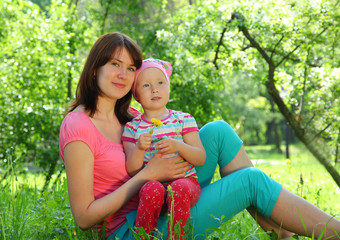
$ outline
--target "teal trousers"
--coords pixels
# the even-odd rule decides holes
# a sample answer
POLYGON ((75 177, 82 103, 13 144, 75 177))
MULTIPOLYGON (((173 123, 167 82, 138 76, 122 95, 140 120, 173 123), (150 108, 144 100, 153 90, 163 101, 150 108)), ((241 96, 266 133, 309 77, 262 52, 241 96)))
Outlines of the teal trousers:
MULTIPOLYGON (((237 171, 213 183, 210 183, 215 171, 217 164, 221 168, 225 166, 232 161, 240 149, 243 143, 232 128, 225 121, 214 121, 201 128, 199 134, 207 154, 206 165, 199 167, 195 167, 197 172, 199 182, 202 189, 200 198, 196 204, 191 209, 192 224, 194 228, 193 237, 196 239, 204 239, 209 233, 206 229, 218 227, 220 223, 211 216, 211 215, 219 219, 223 214, 225 222, 238 213, 250 206, 256 207, 259 212, 268 217, 270 216, 279 195, 282 186, 260 170, 252 167, 237 171)), ((110 240, 116 237, 122 240, 135 239, 128 227, 134 228, 136 217, 136 211, 133 211, 126 215, 126 222, 107 238, 110 240)), ((167 232, 167 213, 159 217, 157 228, 163 235, 166 240, 167 232)))

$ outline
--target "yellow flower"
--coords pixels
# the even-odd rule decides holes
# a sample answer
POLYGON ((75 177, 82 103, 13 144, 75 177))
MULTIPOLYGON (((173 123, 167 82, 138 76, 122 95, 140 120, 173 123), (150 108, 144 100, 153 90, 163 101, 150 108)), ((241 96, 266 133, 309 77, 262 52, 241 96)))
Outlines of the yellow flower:
POLYGON ((163 125, 162 121, 159 120, 155 118, 151 118, 151 122, 157 127, 162 127, 163 125))
POLYGON ((170 187, 170 183, 167 187, 167 191, 169 196, 173 196, 174 194, 174 190, 173 192, 171 185, 170 187))
POLYGON ((286 163, 287 164, 289 165, 291 162, 292 161, 288 158, 287 157, 285 161, 286 163))
POLYGON ((167 191, 171 191, 172 189, 171 185, 169 184, 167 187, 167 191))
POLYGON ((153 129, 156 127, 158 127, 158 128, 163 126, 163 125, 162 121, 159 120, 155 118, 151 118, 151 122, 155 125, 154 126, 151 130, 149 130, 150 135, 151 134, 153 133, 153 129))

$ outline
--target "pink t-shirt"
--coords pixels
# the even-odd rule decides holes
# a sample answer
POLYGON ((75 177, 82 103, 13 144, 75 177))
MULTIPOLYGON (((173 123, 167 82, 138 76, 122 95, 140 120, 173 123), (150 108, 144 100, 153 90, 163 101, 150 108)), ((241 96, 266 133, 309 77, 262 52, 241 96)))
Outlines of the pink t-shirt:
MULTIPOLYGON (((63 121, 60 129, 59 144, 59 151, 62 159, 64 162, 64 149, 67 144, 74 141, 81 141, 88 145, 92 152, 94 157, 94 167, 93 176, 94 180, 93 187, 95 200, 96 199, 100 198, 114 191, 121 186, 131 178, 128 174, 125 167, 125 155, 122 144, 112 142, 103 136, 85 113, 77 111, 73 111, 66 116, 63 121)), ((137 195, 118 211, 105 219, 107 221, 106 228, 106 237, 113 233, 114 231, 126 221, 125 215, 130 212, 137 209, 138 203, 138 197, 137 195)), ((103 222, 95 226, 99 232, 103 222)))

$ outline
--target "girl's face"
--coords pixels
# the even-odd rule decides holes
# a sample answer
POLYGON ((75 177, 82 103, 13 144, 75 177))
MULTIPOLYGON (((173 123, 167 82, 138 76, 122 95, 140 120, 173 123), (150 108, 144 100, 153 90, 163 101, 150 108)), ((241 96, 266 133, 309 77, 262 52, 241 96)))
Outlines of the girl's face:
POLYGON ((144 110, 158 111, 166 109, 166 105, 169 100, 170 86, 164 75, 160 69, 154 68, 147 68, 140 73, 137 80, 136 87, 136 98, 142 106, 144 110))
POLYGON ((117 100, 125 96, 130 90, 133 83, 136 69, 134 62, 126 48, 123 47, 122 49, 119 49, 114 52, 110 60, 104 65, 97 69, 96 74, 98 85, 102 93, 100 96, 106 98, 113 99, 117 100))

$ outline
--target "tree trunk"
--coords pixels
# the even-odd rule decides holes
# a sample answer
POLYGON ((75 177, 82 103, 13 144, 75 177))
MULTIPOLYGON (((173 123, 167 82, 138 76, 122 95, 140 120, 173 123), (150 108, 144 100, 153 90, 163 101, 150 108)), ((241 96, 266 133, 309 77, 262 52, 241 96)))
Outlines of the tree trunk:
MULTIPOLYGON (((276 148, 276 149, 278 153, 282 153, 282 151, 280 145, 280 137, 278 132, 277 121, 276 123, 276 118, 274 118, 271 123, 271 128, 274 134, 274 141, 276 148)), ((274 103, 272 97, 269 97, 269 99, 271 106, 271 113, 275 114, 274 113, 275 111, 274 107, 274 103)))
POLYGON ((335 182, 340 188, 340 174, 336 170, 331 164, 329 160, 324 154, 319 151, 317 144, 313 143, 313 137, 306 132, 304 128, 300 124, 294 117, 292 113, 288 108, 281 97, 275 85, 274 80, 275 68, 279 65, 292 53, 297 49, 298 49, 300 45, 296 46, 296 48, 280 61, 279 64, 275 65, 271 56, 269 56, 263 48, 257 42, 250 34, 244 23, 244 19, 237 12, 233 12, 230 20, 236 19, 239 23, 239 29, 243 34, 250 42, 252 47, 256 49, 267 63, 269 68, 268 72, 268 76, 267 80, 265 84, 268 92, 278 107, 280 111, 287 121, 300 141, 302 142, 313 155, 326 169, 330 174, 335 182))
POLYGON ((53 174, 54 174, 55 169, 57 164, 57 161, 53 161, 55 162, 52 162, 47 173, 45 177, 45 182, 41 192, 42 193, 47 189, 53 174))
POLYGON ((274 140, 277 152, 281 154, 282 152, 280 144, 281 143, 280 138, 278 131, 277 122, 276 124, 276 119, 273 120, 273 124, 274 140))
POLYGON ((266 86, 269 93, 273 98, 274 101, 277 105, 280 111, 283 115, 289 124, 292 128, 295 134, 298 138, 307 148, 313 155, 326 169, 330 174, 335 182, 340 188, 340 174, 336 170, 331 164, 328 158, 323 155, 319 150, 317 144, 313 144, 312 137, 304 133, 304 129, 300 125, 295 119, 281 98, 277 89, 273 82, 274 72, 271 73, 269 69, 268 81, 266 82, 266 86))

